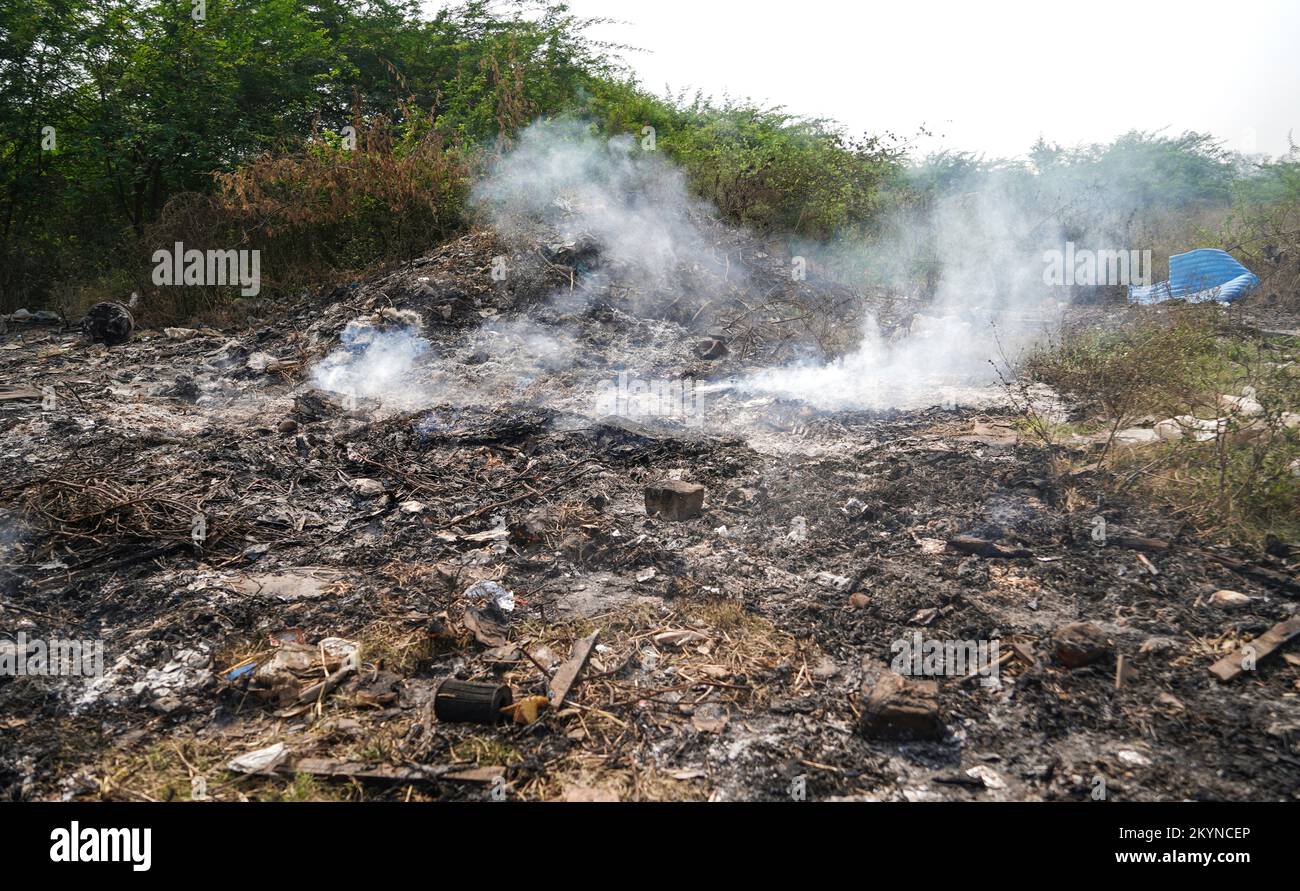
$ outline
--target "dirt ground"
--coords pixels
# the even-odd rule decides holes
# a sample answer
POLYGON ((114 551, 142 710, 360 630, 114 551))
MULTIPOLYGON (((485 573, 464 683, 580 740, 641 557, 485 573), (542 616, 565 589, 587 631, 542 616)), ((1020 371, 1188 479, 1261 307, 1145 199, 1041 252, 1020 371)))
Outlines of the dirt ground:
MULTIPOLYGON (((841 347, 810 325, 787 337, 729 311, 710 312, 730 350, 706 360, 697 310, 642 319, 613 301, 566 309, 533 298, 566 282, 563 258, 549 258, 529 288, 498 288, 487 272, 496 248, 479 233, 411 265, 323 295, 262 328, 140 331, 130 344, 107 348, 55 327, 13 326, 0 344, 0 381, 30 392, 0 401, 3 519, 0 628, 8 638, 103 640, 102 677, 0 677, 0 795, 9 799, 625 799, 1096 800, 1300 799, 1300 664, 1283 649, 1232 682, 1217 681, 1208 667, 1295 612, 1294 557, 1227 553, 1199 540, 1177 517, 1108 486, 1081 446, 1054 455, 1030 438, 995 389, 958 407, 829 412, 728 387, 727 379, 816 342, 827 356, 841 347), (337 346, 348 321, 385 310, 414 311, 432 348, 416 360, 436 397, 341 400, 311 387, 309 368, 337 346), (945 671, 923 711, 936 729, 903 741, 872 730, 865 695, 889 672, 900 640, 998 641, 997 684, 945 671), (517 703, 542 694, 582 639, 598 631, 590 659, 561 705, 494 726, 437 721, 432 700, 444 677, 509 684, 517 703), (708 422, 603 416, 592 410, 591 384, 622 365, 645 376, 707 380, 708 422), (644 488, 669 477, 705 486, 702 514, 679 522, 646 514, 644 488), (1098 654, 1074 669, 1061 663, 1060 628, 1090 622, 1098 654), (514 610, 494 608, 468 590, 487 579, 514 593, 514 610), (276 655, 308 654, 296 678, 271 671, 276 655), (1209 601, 1222 588, 1251 598, 1233 610, 1209 601), (1220 555, 1275 574, 1246 576, 1214 558, 1220 555), (275 746, 261 762, 230 770, 231 759, 275 746), (351 666, 331 655, 333 645, 358 654, 351 666)), ((834 306, 844 295, 832 285, 811 285, 805 299, 834 306)), ((752 293, 764 258, 750 252, 752 293)))

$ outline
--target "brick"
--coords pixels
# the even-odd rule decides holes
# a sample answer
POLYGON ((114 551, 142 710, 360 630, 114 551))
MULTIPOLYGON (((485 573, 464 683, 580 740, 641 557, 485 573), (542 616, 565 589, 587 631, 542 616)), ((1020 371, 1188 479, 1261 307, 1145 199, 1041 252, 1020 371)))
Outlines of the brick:
POLYGON ((645 504, 647 515, 658 515, 666 519, 676 521, 686 520, 701 515, 705 492, 703 485, 675 480, 665 480, 648 485, 645 490, 645 504))
POLYGON ((860 730, 866 737, 895 740, 912 740, 937 739, 944 734, 944 726, 938 705, 938 685, 934 680, 906 678, 893 672, 887 672, 873 685, 864 691, 862 716, 860 730))

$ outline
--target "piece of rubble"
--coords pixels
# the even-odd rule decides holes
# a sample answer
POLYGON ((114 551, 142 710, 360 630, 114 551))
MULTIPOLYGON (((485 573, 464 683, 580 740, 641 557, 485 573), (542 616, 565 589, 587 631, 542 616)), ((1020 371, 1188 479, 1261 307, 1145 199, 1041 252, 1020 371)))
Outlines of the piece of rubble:
POLYGON ((1214 592, 1210 598, 1210 602, 1213 606, 1225 610, 1235 610, 1246 606, 1253 602, 1253 598, 1236 591, 1225 589, 1214 592))
POLYGON ((1077 668, 1097 663, 1107 659, 1114 653, 1114 647, 1100 627, 1090 622, 1077 622, 1065 625, 1057 629, 1052 635, 1053 653, 1056 661, 1068 668, 1077 668))
POLYGON ((644 496, 647 515, 653 516, 657 515, 669 520, 678 521, 686 520, 701 515, 706 487, 696 483, 690 483, 678 480, 663 480, 646 486, 644 496))
POLYGON ((1176 641, 1168 637, 1155 636, 1145 639, 1138 649, 1138 655, 1142 656, 1167 654, 1177 649, 1178 645, 1176 641))
POLYGON ((270 597, 285 601, 317 599, 346 587, 342 584, 344 573, 331 569, 312 567, 284 568, 262 573, 250 574, 228 583, 232 589, 245 594, 270 597))
POLYGON ((486 648, 499 648, 508 644, 509 628, 501 612, 489 607, 481 608, 474 606, 466 606, 463 621, 465 626, 475 638, 477 642, 486 648))
MULTIPOLYGON (((298 703, 315 701, 332 690, 344 678, 359 666, 360 653, 359 644, 342 638, 328 637, 313 645, 289 640, 281 641, 270 657, 259 663, 254 663, 248 689, 278 706, 288 706, 298 703), (327 676, 321 681, 322 672, 327 676)), ((241 675, 228 671, 226 675, 229 680, 241 675)))
POLYGON ((849 608, 855 610, 862 609, 868 606, 870 602, 869 598, 865 593, 859 592, 855 592, 849 597, 848 602, 849 608))
POLYGON ((692 725, 698 732, 718 734, 723 732, 729 722, 730 715, 726 706, 719 703, 705 703, 695 707, 692 716, 692 725))
POLYGON ((519 520, 511 524, 509 528, 509 536, 512 542, 519 546, 524 547, 544 542, 555 526, 551 513, 546 507, 531 509, 519 520))
POLYGON ((525 660, 524 651, 518 646, 507 644, 507 645, 484 650, 480 655, 481 660, 495 669, 504 670, 515 667, 525 660))
POLYGON ((0 402, 7 401, 41 401, 44 395, 42 391, 31 387, 21 386, 8 386, 0 385, 0 402))
POLYGON ((837 575, 828 571, 818 572, 815 578, 816 582, 822 587, 834 590, 841 591, 847 590, 851 584, 851 579, 845 576, 837 575))
POLYGON ((909 624, 923 626, 928 626, 938 617, 939 611, 935 608, 921 608, 909 619, 909 624))
POLYGON ((1123 654, 1117 655, 1114 687, 1117 690, 1121 690, 1127 682, 1135 678, 1137 673, 1130 658, 1123 654))
POLYGON ((938 739, 945 732, 939 709, 937 682, 927 679, 908 679, 894 672, 885 672, 869 690, 864 687, 863 709, 860 730, 866 737, 896 740, 938 739))
POLYGON ((1175 696, 1165 691, 1163 691, 1157 695, 1157 701, 1175 712, 1185 711, 1186 707, 1184 703, 1175 696))
POLYGON ((309 390, 295 396, 292 414, 304 422, 314 422, 343 412, 343 405, 334 395, 317 390, 309 390))
POLYGON ((965 553, 986 558, 1018 559, 1029 558, 1033 556, 1032 552, 1023 548, 1007 548, 992 540, 980 538, 975 536, 962 534, 953 536, 947 539, 947 548, 960 553, 965 553))
POLYGON ((1208 420, 1200 419, 1190 415, 1182 415, 1163 420, 1157 423, 1154 429, 1159 439, 1163 441, 1177 441, 1189 436, 1197 442, 1209 441, 1215 439, 1216 435, 1224 429, 1225 425, 1223 419, 1208 420))
POLYGON ((1135 427, 1117 431, 1114 435, 1115 442, 1127 444, 1141 444, 1158 442, 1160 438, 1158 432, 1151 428, 1135 427))
POLYGON ((856 520, 864 517, 868 512, 868 505, 856 497, 852 497, 840 508, 850 520, 856 520))
POLYGON ((1258 415, 1263 413, 1263 407, 1257 400, 1255 387, 1247 386, 1242 389, 1241 396, 1234 396, 1225 394, 1218 397, 1218 405, 1226 412, 1230 414, 1249 417, 1258 415))
POLYGON ((271 354, 261 351, 257 351, 248 356, 245 364, 248 369, 257 372, 266 372, 271 364, 279 361, 271 354))
POLYGON ((986 765, 977 765, 965 770, 967 776, 980 782, 984 788, 994 791, 999 791, 1007 788, 1007 783, 997 771, 986 765))
POLYGON ((711 337, 697 342, 694 347, 695 355, 701 359, 711 361, 725 357, 729 352, 726 343, 722 338, 711 337))
POLYGON ((1128 767, 1150 767, 1153 761, 1145 754, 1136 750, 1128 749, 1124 749, 1117 752, 1117 759, 1124 765, 1128 767))
POLYGON ((376 480, 368 478, 359 478, 351 480, 351 487, 356 494, 363 497, 371 497, 379 495, 385 491, 382 483, 376 480))

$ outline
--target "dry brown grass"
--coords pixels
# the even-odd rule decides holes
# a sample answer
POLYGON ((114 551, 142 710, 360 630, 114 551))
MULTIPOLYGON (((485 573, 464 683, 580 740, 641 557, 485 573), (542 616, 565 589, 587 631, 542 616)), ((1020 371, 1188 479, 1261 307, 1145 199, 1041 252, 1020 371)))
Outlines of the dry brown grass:
POLYGON ((1300 537, 1300 476, 1295 472, 1300 455, 1300 432, 1285 421, 1300 410, 1300 338, 1263 334, 1235 323, 1233 315, 1214 304, 1132 310, 1118 326, 1069 331, 1061 342, 1032 358, 1027 371, 1068 395, 1108 437, 1099 454, 1088 454, 1077 463, 1106 462, 1113 472, 1109 484, 1121 492, 1136 487, 1204 534, 1258 545, 1270 535, 1300 537), (1136 422, 1188 416, 1211 422, 1211 438, 1203 442, 1188 434, 1179 440, 1147 446, 1112 449, 1115 432, 1136 422), (1260 406, 1258 415, 1239 415, 1222 406, 1222 397, 1254 392, 1260 406))

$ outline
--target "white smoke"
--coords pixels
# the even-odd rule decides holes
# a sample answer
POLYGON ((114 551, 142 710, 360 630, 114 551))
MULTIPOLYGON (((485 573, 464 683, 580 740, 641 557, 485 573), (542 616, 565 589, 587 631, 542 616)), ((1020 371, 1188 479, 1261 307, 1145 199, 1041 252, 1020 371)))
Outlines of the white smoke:
POLYGON ((1043 285, 1043 252, 1064 243, 1059 224, 1035 214, 1018 191, 995 177, 980 189, 940 199, 929 213, 892 219, 884 238, 870 244, 804 245, 808 252, 842 261, 844 252, 858 252, 857 263, 883 273, 900 296, 895 311, 903 322, 884 338, 875 317, 865 319, 858 348, 829 363, 803 361, 759 372, 738 382, 739 389, 797 398, 823 409, 886 409, 981 403, 995 398, 998 375, 1057 322, 1065 295, 1043 285), (938 275, 929 301, 906 291, 916 283, 898 284, 889 280, 894 274, 901 280, 918 260, 934 260, 938 275))
POLYGON ((11 561, 17 552, 19 546, 23 540, 23 531, 18 521, 6 511, 0 510, 0 563, 5 563, 11 561))
POLYGON ((494 366, 503 366, 525 374, 534 375, 561 371, 571 366, 579 354, 579 346, 573 335, 561 328, 547 327, 528 316, 510 319, 495 319, 485 324, 474 332, 467 347, 467 357, 473 362, 494 366))
MULTIPOLYGON (((407 407, 513 398, 553 402, 567 398, 565 387, 580 384, 570 372, 587 371, 606 376, 611 367, 638 374, 635 343, 622 355, 602 357, 564 329, 565 315, 600 299, 640 319, 652 318, 668 307, 690 319, 724 287, 749 302, 743 267, 727 263, 708 227, 715 214, 690 192, 683 172, 634 136, 603 138, 573 119, 533 123, 473 188, 473 203, 520 256, 536 255, 575 270, 574 287, 551 295, 548 323, 539 316, 491 320, 435 362, 422 362, 429 345, 416 329, 359 321, 345 330, 340 348, 314 369, 313 382, 325 389, 407 407), (421 386, 411 378, 419 365, 426 379, 421 386)), ((1063 245, 1064 233, 1032 179, 1019 169, 1014 176, 986 175, 970 181, 946 182, 922 210, 903 208, 886 221, 882 234, 869 240, 842 238, 792 249, 832 268, 847 259, 869 269, 868 284, 886 286, 901 303, 891 315, 902 323, 884 329, 869 315, 862 324, 856 348, 834 361, 808 360, 758 371, 728 385, 748 392, 800 399, 822 409, 905 408, 984 401, 995 396, 996 366, 1011 362, 1055 319, 1066 294, 1043 285, 1043 252, 1063 245), (934 270, 923 288, 917 288, 917 268, 934 270)))
POLYGON ((556 293, 554 300, 566 308, 576 309, 600 295, 612 281, 628 287, 619 297, 631 310, 648 314, 684 295, 694 304, 701 296, 690 288, 700 270, 721 270, 726 265, 699 224, 712 213, 706 203, 690 195, 683 171, 667 161, 647 141, 626 135, 605 139, 593 135, 591 126, 569 119, 536 122, 522 132, 515 147, 496 162, 490 172, 473 190, 473 201, 501 234, 530 252, 542 237, 548 249, 570 251, 583 281, 574 294, 556 293))
POLYGON ((416 407, 430 401, 426 386, 417 381, 414 374, 417 362, 430 348, 429 342, 410 323, 394 326, 375 319, 365 318, 351 321, 340 335, 340 347, 312 368, 311 381, 316 388, 350 397, 375 399, 390 407, 416 407))
MULTIPOLYGON (((904 278, 922 261, 936 258, 942 271, 927 300, 910 305, 920 314, 884 338, 871 317, 862 325, 859 348, 832 363, 806 361, 762 371, 730 385, 749 391, 802 399, 821 408, 885 408, 961 402, 996 380, 990 360, 1001 363, 1021 349, 1044 324, 1062 294, 1050 295, 1042 285, 1041 251, 1061 243, 1059 227, 1034 213, 1015 183, 992 178, 969 190, 951 189, 924 214, 901 212, 887 224, 884 237, 869 243, 841 240, 794 247, 795 252, 822 260, 842 260, 847 253, 880 276, 904 278)), ((580 283, 572 297, 563 290, 552 298, 563 310, 580 308, 615 282, 623 308, 645 317, 675 299, 697 307, 712 295, 720 276, 706 280, 691 273, 700 270, 719 271, 719 256, 701 221, 710 215, 706 206, 691 196, 683 172, 630 136, 600 139, 585 124, 563 120, 534 123, 474 189, 474 200, 501 233, 525 248, 547 238, 575 252, 566 261, 580 267, 580 283)), ((736 265, 725 275, 728 284, 743 290, 746 281, 736 265)))
MULTIPOLYGON (((764 370, 733 384, 742 390, 799 399, 825 410, 858 409, 920 408, 936 405, 950 406, 989 401, 994 394, 986 389, 997 377, 989 361, 1001 361, 992 333, 973 321, 956 316, 917 316, 907 337, 892 343, 881 336, 873 320, 864 325, 861 343, 853 352, 827 363, 800 363, 764 370)), ((1015 332, 1019 343, 1022 332, 1015 332)))

